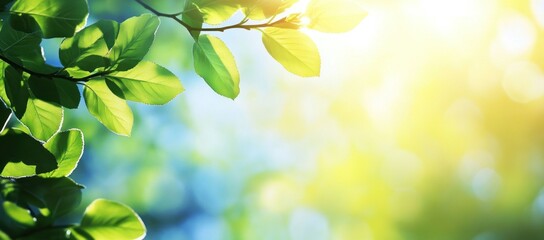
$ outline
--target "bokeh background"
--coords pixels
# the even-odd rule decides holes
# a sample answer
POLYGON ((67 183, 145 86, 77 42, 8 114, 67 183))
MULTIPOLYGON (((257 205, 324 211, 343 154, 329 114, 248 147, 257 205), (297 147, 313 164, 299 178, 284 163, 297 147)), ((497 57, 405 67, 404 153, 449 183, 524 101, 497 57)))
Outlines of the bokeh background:
MULTIPOLYGON (((544 0, 359 0, 370 15, 354 31, 343 34, 324 34, 307 31, 319 46, 323 61, 321 78, 303 79, 288 73, 265 52, 258 31, 233 30, 218 35, 231 47, 241 72, 241 95, 234 101, 218 96, 192 70, 191 50, 192 41, 187 32, 174 22, 163 19, 155 44, 147 58, 168 67, 182 79, 187 91, 165 106, 132 105, 136 115, 135 127, 130 139, 108 132, 83 109, 67 112, 64 128, 81 128, 85 134, 86 146, 84 156, 73 177, 87 187, 81 209, 94 198, 106 198, 121 201, 135 208, 148 226, 148 239, 232 240, 239 239, 471 239, 478 240, 513 239, 544 239, 544 0)), ((146 11, 131 0, 91 0, 91 22, 99 18, 121 20, 146 11)), ((175 12, 183 7, 183 1, 162 0, 153 2, 160 10, 175 12)), ((54 64, 57 52, 46 52, 49 61, 54 64)), ((43 45, 54 45, 59 43, 48 41, 43 45)))

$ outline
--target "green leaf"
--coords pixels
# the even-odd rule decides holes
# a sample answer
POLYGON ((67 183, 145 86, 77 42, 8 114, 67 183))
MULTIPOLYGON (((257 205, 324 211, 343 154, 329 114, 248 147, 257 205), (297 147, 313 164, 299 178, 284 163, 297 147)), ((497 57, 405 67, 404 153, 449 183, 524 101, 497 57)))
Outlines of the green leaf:
POLYGON ((351 31, 353 29, 367 16, 367 12, 361 8, 359 4, 350 0, 313 0, 308 5, 306 14, 310 20, 310 22, 307 27, 318 31, 330 33, 338 33, 351 31))
POLYGON ((247 17, 254 20, 262 20, 267 19, 273 16, 281 13, 290 7, 299 0, 239 0, 241 6, 242 6, 247 17))
POLYGON ((209 35, 202 35, 197 42, 195 42, 193 49, 194 65, 196 73, 201 76, 214 91, 223 96, 234 99, 238 96, 240 90, 239 87, 239 74, 234 57, 223 41, 216 37, 209 35))
POLYGON ((26 201, 32 204, 31 198, 40 201, 37 206, 42 214, 52 220, 54 220, 72 211, 80 205, 83 186, 79 185, 69 178, 65 177, 57 178, 50 178, 32 177, 30 178, 17 179, 17 183, 27 196, 24 196, 26 201))
POLYGON ((308 36, 297 30, 270 27, 262 30, 263 35, 262 40, 265 47, 271 56, 289 71, 303 77, 311 77, 320 75, 321 62, 319 53, 316 45, 308 36))
POLYGON ((76 83, 63 79, 58 79, 56 78, 50 79, 32 76, 28 80, 29 86, 31 90, 38 99, 52 103, 58 104, 64 107, 72 109, 76 109, 79 104, 81 96, 78 88, 76 83))
POLYGON ((91 114, 92 115, 111 131, 120 135, 128 136, 130 135, 133 123, 133 114, 126 101, 114 95, 108 87, 104 79, 95 79, 86 83, 83 94, 88 109, 91 114))
POLYGON ((23 77, 21 72, 10 66, 6 67, 6 63, 0 62, 0 68, 5 67, 0 75, 0 96, 5 103, 12 109, 17 117, 30 131, 35 138, 46 141, 48 139, 60 129, 63 117, 63 109, 56 104, 50 103, 37 98, 29 87, 28 80, 23 77))
POLYGON ((30 227, 34 226, 36 223, 36 219, 32 217, 32 216, 29 210, 21 207, 14 203, 9 201, 4 201, 2 205, 3 209, 8 216, 17 223, 25 226, 30 227))
POLYGON ((129 240, 136 239, 142 239, 145 237, 146 231, 144 224, 138 215, 129 207, 120 203, 115 202, 103 199, 97 199, 90 204, 85 211, 83 218, 80 225, 72 228, 72 234, 78 239, 116 239, 121 240, 125 239, 129 240))
MULTIPOLYGON (((186 23, 190 26, 196 28, 202 28, 202 27, 204 20, 203 15, 200 11, 196 5, 193 0, 187 0, 184 7, 184 12, 182 15, 182 21, 186 23)), ((196 40, 197 40, 200 35, 201 31, 196 31, 190 30, 190 33, 192 37, 196 40)))
POLYGON ((123 94, 121 97, 127 100, 140 102, 148 104, 161 105, 167 103, 184 90, 178 78, 168 70, 154 63, 146 61, 142 61, 137 66, 130 70, 123 72, 116 72, 106 77, 108 85, 115 84, 117 88, 121 90, 123 94))
MULTIPOLYGON (((16 238, 19 240, 41 240, 46 239, 65 240, 69 240, 71 235, 71 233, 68 228, 51 228, 43 230, 42 230, 38 232, 30 234, 31 235, 25 235, 24 237, 16 238)), ((0 239, 4 240, 1 237, 0 238, 0 239)))
POLYGON ((0 177, 18 178, 32 176, 41 173, 49 172, 57 168, 57 164, 54 155, 44 148, 41 143, 19 130, 9 129, 0 136, 0 151, 2 154, 2 158, 0 158, 0 177))
POLYGON ((0 133, 2 133, 7 125, 8 122, 12 113, 10 109, 3 104, 1 100, 0 103, 0 133))
POLYGON ((149 50, 154 40, 156 32, 160 23, 158 17, 148 14, 144 14, 139 16, 130 18, 121 23, 119 32, 114 45, 110 52, 109 58, 115 66, 112 68, 120 71, 132 69, 138 62, 142 60, 149 50))
MULTIPOLYGON (((215 25, 222 23, 228 19, 239 9, 239 5, 236 1, 228 0, 191 0, 193 8, 198 9, 202 14, 205 23, 215 25)), ((191 10, 191 8, 184 10, 186 11, 191 10)))
POLYGON ((14 112, 19 119, 30 131, 33 136, 38 139, 46 141, 47 140, 60 129, 62 123, 63 115, 63 109, 59 106, 55 104, 49 103, 42 100, 38 99, 31 95, 27 102, 26 110, 23 114, 17 111, 14 112))
POLYGON ((77 164, 83 154, 84 144, 83 134, 80 130, 76 129, 72 129, 64 132, 60 132, 55 135, 44 144, 44 147, 52 153, 55 157, 58 167, 54 170, 50 172, 39 174, 40 177, 47 178, 57 178, 66 177, 70 175, 77 166, 77 164))
POLYGON ((8 63, 0 62, 2 64, 3 70, 0 74, 0 95, 5 103, 15 112, 25 112, 29 95, 27 90, 25 89, 23 79, 22 72, 19 71, 12 67, 8 63))
POLYGON ((10 9, 12 24, 16 29, 24 29, 26 25, 29 25, 29 21, 35 21, 41 30, 45 38, 62 37, 71 37, 79 29, 85 25, 86 20, 88 13, 88 9, 86 0, 42 0, 38 1, 34 0, 17 0, 10 9))
POLYGON ((59 58, 64 67, 68 68, 76 66, 81 69, 91 72, 100 67, 105 67, 109 65, 109 60, 105 57, 112 47, 119 32, 119 23, 111 20, 101 20, 77 32, 72 38, 66 38, 61 44, 59 51, 59 58))
POLYGON ((11 59, 15 58, 20 61, 24 66, 33 70, 41 70, 41 68, 45 63, 40 44, 41 42, 41 38, 37 32, 29 33, 14 30, 9 24, 5 24, 0 31, 0 49, 3 53, 5 55, 11 59))

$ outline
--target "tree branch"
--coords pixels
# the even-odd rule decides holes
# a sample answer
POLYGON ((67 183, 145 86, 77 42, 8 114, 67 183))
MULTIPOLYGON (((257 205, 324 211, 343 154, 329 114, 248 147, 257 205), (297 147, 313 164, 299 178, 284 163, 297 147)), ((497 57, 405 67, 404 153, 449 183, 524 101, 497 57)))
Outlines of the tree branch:
POLYGON ((204 28, 194 27, 185 22, 181 20, 178 16, 183 14, 183 12, 171 14, 161 12, 157 10, 142 0, 135 0, 137 3, 157 16, 169 18, 177 22, 189 31, 208 31, 223 32, 230 29, 242 29, 249 30, 259 28, 268 27, 272 27, 275 25, 285 22, 286 18, 282 18, 276 21, 259 24, 244 24, 248 21, 245 19, 239 23, 232 25, 225 26, 221 27, 212 27, 204 28))
POLYGON ((7 57, 1 54, 0 55, 0 60, 1 60, 7 63, 11 66, 17 69, 32 75, 47 78, 54 78, 61 79, 77 83, 78 82, 86 82, 92 79, 92 78, 104 76, 109 74, 113 72, 111 71, 107 71, 99 72, 80 78, 75 78, 70 76, 59 74, 59 72, 57 72, 49 74, 37 72, 33 70, 26 68, 23 66, 13 61, 7 57))

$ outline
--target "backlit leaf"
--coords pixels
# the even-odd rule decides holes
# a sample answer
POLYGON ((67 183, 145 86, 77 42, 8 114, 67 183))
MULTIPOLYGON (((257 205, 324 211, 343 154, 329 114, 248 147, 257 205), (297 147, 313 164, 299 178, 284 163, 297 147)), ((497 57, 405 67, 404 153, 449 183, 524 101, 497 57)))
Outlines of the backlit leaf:
POLYGON ((168 102, 184 90, 179 79, 172 73, 168 70, 154 63, 146 61, 142 61, 135 67, 130 70, 122 72, 116 72, 106 77, 108 85, 115 84, 122 92, 124 96, 118 96, 128 100, 151 104, 160 105, 168 102))
POLYGON ((39 174, 40 177, 47 178, 55 178, 66 177, 70 175, 76 167, 78 162, 83 154, 84 145, 83 134, 80 130, 74 129, 63 132, 60 132, 55 135, 44 144, 44 147, 49 151, 55 156, 58 167, 54 170, 50 172, 39 174))
POLYGON ((207 83, 214 91, 223 96, 233 99, 237 97, 239 93, 239 74, 234 57, 223 41, 216 37, 209 35, 202 35, 194 45, 193 49, 194 65, 196 71, 207 83))
POLYGON ((16 29, 21 29, 30 24, 29 21, 32 21, 39 26, 45 38, 60 37, 70 37, 80 28, 84 26, 88 13, 88 9, 86 0, 17 0, 10 9, 12 24, 16 29))
POLYGON ((112 239, 125 240, 142 239, 145 237, 146 231, 144 224, 138 215, 129 207, 120 203, 115 202, 103 199, 97 199, 90 204, 86 209, 80 225, 72 228, 72 234, 77 239, 112 239))
POLYGON ((117 22, 109 20, 101 20, 77 32, 72 38, 66 38, 62 43, 59 50, 59 57, 63 66, 67 68, 76 66, 81 69, 92 72, 97 68, 107 66, 109 61, 105 57, 114 43, 119 31, 119 25, 117 22))
POLYGON ((308 77, 319 76, 320 74, 321 61, 317 46, 315 44, 308 36, 301 32, 296 30, 270 27, 262 30, 263 34, 262 40, 265 47, 271 56, 281 64, 289 71, 303 77, 308 77))
POLYGON ((114 65, 114 69, 121 71, 130 69, 138 64, 143 58, 146 55, 154 40, 156 32, 160 23, 158 17, 150 14, 144 14, 139 16, 130 18, 123 22, 120 26, 119 32, 113 47, 110 52, 109 58, 114 65))
POLYGON ((309 4, 306 13, 310 20, 308 28, 323 32, 332 33, 338 33, 350 31, 358 25, 363 18, 367 16, 367 12, 360 7, 359 4, 350 0, 312 0, 309 4))
POLYGON ((0 176, 5 177, 16 178, 32 176, 41 173, 49 172, 57 168, 57 164, 54 155, 44 148, 41 143, 19 130, 9 129, 0 136, 0 151, 2 154, 2 158, 0 158, 0 176))
POLYGON ((133 124, 133 114, 126 101, 120 98, 110 91, 104 79, 96 79, 90 81, 85 84, 83 95, 84 95, 85 102, 90 113, 105 126, 110 130, 115 133, 126 136, 130 135, 133 124))
MULTIPOLYGON (((214 25, 222 23, 228 19, 237 11, 239 7, 236 1, 228 0, 190 0, 193 4, 194 8, 196 8, 202 13, 203 17, 205 23, 214 25)), ((192 8, 188 8, 184 11, 190 11, 192 8)))

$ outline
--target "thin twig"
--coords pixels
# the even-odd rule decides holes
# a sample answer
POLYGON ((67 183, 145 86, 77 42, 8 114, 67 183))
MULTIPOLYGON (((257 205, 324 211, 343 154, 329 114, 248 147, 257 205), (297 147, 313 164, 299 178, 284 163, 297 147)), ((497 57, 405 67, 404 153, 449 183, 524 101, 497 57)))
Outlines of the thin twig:
POLYGON ((276 21, 272 22, 270 21, 266 23, 258 24, 244 24, 248 21, 245 19, 238 23, 237 24, 220 27, 204 27, 206 28, 198 27, 194 27, 183 21, 177 16, 181 15, 179 13, 171 14, 161 12, 157 10, 142 0, 135 0, 137 3, 157 16, 169 18, 177 22, 188 30, 191 31, 208 31, 223 32, 230 29, 242 29, 249 30, 258 28, 271 27, 280 23, 285 22, 286 18, 282 18, 276 21))
POLYGON ((107 71, 99 72, 80 78, 75 78, 70 76, 59 74, 59 72, 52 73, 50 74, 37 72, 33 70, 27 68, 23 66, 18 64, 7 57, 3 55, 0 54, 0 60, 1 60, 7 63, 13 67, 17 69, 32 75, 35 76, 47 78, 54 78, 61 79, 74 82, 86 82, 92 79, 93 78, 104 76, 109 74, 113 72, 111 71, 107 71))

